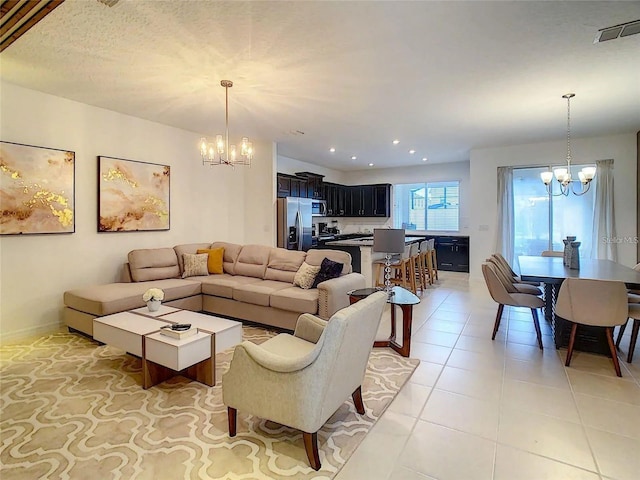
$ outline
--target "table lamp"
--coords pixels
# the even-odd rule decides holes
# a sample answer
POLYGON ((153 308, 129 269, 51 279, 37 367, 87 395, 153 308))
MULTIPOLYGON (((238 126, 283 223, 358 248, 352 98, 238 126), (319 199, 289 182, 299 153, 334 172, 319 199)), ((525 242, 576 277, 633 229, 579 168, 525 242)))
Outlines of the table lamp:
POLYGON ((390 297, 393 293, 391 290, 390 274, 391 256, 393 254, 400 254, 404 253, 405 245, 405 229, 374 229, 374 239, 372 251, 375 252, 380 252, 385 254, 385 265, 384 269, 385 283, 385 290, 390 297))

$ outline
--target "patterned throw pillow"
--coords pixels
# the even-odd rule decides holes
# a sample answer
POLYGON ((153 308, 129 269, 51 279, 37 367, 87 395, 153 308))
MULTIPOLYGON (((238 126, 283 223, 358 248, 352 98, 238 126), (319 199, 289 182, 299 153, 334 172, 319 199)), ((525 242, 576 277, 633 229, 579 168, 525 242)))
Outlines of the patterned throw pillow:
POLYGON ((321 266, 313 266, 303 262, 294 277, 294 285, 298 286, 304 289, 310 289, 312 286, 317 275, 320 270, 321 266))
POLYGON ((208 254, 188 254, 183 254, 184 266, 184 272, 181 277, 184 278, 195 276, 208 276, 207 260, 208 262, 208 254))
POLYGON ((331 260, 327 258, 324 258, 320 267, 320 270, 315 278, 312 288, 316 288, 319 283, 335 278, 339 277, 342 271, 344 264, 337 262, 331 260))

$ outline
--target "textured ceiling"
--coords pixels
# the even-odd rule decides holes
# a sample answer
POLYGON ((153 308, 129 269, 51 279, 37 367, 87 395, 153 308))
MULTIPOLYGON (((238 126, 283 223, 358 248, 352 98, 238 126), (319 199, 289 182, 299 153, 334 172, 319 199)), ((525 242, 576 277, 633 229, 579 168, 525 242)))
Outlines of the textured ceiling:
POLYGON ((423 156, 431 163, 467 160, 471 148, 563 139, 566 126, 566 104, 561 94, 575 92, 572 108, 572 128, 574 136, 632 132, 640 129, 640 35, 593 45, 598 29, 640 18, 640 2, 251 2, 122 0, 111 8, 93 0, 67 0, 0 54, 1 77, 11 83, 210 136, 224 129, 224 89, 218 84, 222 78, 235 81, 230 92, 230 136, 277 141, 279 154, 331 168, 346 170, 367 168, 369 161, 380 167, 420 164, 423 156), (402 142, 396 147, 390 143, 395 137, 402 142))

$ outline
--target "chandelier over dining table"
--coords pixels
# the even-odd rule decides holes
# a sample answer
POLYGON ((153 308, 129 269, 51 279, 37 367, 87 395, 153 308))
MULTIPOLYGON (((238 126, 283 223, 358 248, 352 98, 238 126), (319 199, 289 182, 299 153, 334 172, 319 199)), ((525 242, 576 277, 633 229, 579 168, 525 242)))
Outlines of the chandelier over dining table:
POLYGON ((203 165, 228 165, 232 166, 239 165, 250 165, 254 152, 252 144, 247 137, 242 137, 239 152, 234 144, 229 145, 229 119, 228 96, 228 89, 232 87, 234 83, 230 80, 223 80, 219 83, 225 88, 225 135, 217 134, 215 142, 209 142, 204 136, 200 141, 200 149, 203 165))
POLYGON ((558 167, 553 169, 553 171, 545 171, 540 174, 542 180, 546 187, 549 194, 552 194, 552 188, 551 184, 554 176, 558 182, 560 190, 559 194, 553 194, 555 196, 563 195, 568 196, 571 191, 578 196, 583 195, 589 191, 590 185, 596 173, 596 166, 584 166, 578 174, 578 180, 574 179, 571 172, 572 168, 570 163, 572 162, 570 124, 571 117, 570 112, 570 99, 576 96, 573 92, 561 96, 567 100, 567 156, 566 158, 567 166, 558 167), (580 184, 580 190, 576 191, 576 184, 580 184))

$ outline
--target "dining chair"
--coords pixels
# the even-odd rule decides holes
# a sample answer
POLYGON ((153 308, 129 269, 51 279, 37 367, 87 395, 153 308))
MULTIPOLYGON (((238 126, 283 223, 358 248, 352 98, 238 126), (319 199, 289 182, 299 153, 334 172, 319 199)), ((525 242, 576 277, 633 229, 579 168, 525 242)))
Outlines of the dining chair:
POLYGON ((541 253, 542 258, 543 257, 562 257, 564 256, 564 252, 562 251, 558 251, 546 250, 541 253))
POLYGON ((501 319, 505 305, 519 307, 525 307, 531 310, 534 326, 536 331, 538 346, 542 350, 543 346, 538 314, 537 309, 544 307, 544 302, 539 296, 514 291, 515 288, 504 283, 500 278, 497 267, 493 263, 487 262, 482 264, 482 271, 487 287, 492 298, 498 305, 498 309, 492 335, 492 340, 494 340, 500 325, 501 319))
POLYGON ((604 328, 617 377, 621 377, 620 367, 612 335, 614 327, 626 323, 628 318, 627 294, 625 283, 616 281, 568 278, 562 282, 555 307, 556 315, 572 323, 567 355, 565 365, 569 367, 573 351, 578 324, 602 327, 604 328))
MULTIPOLYGON (((628 302, 631 303, 635 303, 640 304, 640 290, 636 289, 629 289, 628 292, 628 302)), ((640 272, 640 262, 633 267, 634 270, 640 272)))
MULTIPOLYGON (((629 348, 626 359, 627 363, 631 363, 636 345, 639 332, 640 332, 640 304, 628 303, 628 313, 629 317, 633 322, 632 330, 629 344, 629 348)), ((620 326, 616 343, 616 347, 619 348, 622 338, 628 322, 628 321, 620 326)))
POLYGON ((540 282, 528 281, 523 281, 519 275, 515 272, 502 254, 498 252, 491 254, 492 258, 493 257, 501 264, 504 271, 508 271, 515 281, 515 283, 519 283, 528 284, 536 286, 540 286, 540 282))
POLYGON ((486 262, 492 263, 496 268, 501 281, 507 286, 512 285, 515 290, 511 290, 515 293, 523 293, 540 296, 544 293, 536 286, 526 283, 522 283, 516 282, 514 278, 510 275, 510 271, 503 268, 501 264, 496 257, 492 256, 486 259, 486 262))

